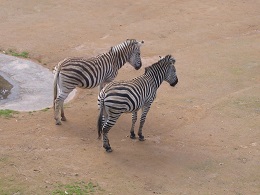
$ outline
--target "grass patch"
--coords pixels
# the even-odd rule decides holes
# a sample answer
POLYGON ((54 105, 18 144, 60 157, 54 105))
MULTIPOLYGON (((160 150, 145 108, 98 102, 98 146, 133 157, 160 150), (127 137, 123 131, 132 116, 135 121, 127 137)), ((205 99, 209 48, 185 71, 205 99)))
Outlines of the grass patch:
POLYGON ((96 193, 94 192, 102 191, 100 187, 99 186, 94 184, 91 182, 86 183, 84 182, 75 182, 75 183, 63 185, 59 185, 57 188, 59 189, 54 190, 52 193, 52 195, 91 195, 96 193))
POLYGON ((8 158, 4 156, 2 157, 0 157, 0 163, 2 163, 7 162, 8 158))
POLYGON ((50 108, 47 107, 47 108, 42 109, 41 111, 45 112, 49 110, 50 108))
POLYGON ((23 187, 13 181, 16 181, 13 179, 0 179, 0 194, 3 195, 9 195, 20 194, 22 195, 24 191, 24 187, 23 187))
POLYGON ((29 57, 29 53, 25 51, 20 53, 15 51, 11 49, 10 48, 7 52, 7 54, 18 57, 28 58, 29 57))
POLYGON ((14 188, 6 190, 2 189, 0 189, 0 194, 3 195, 8 195, 21 194, 21 190, 19 188, 15 188, 14 186, 14 188))
POLYGON ((36 61, 41 64, 46 65, 47 65, 47 63, 43 63, 43 62, 40 55, 37 56, 37 55, 33 57, 30 55, 29 57, 29 52, 25 51, 18 53, 20 52, 18 52, 14 49, 7 49, 7 50, 0 48, 0 53, 2 53, 8 55, 19 57, 25 58, 29 58, 36 61))
POLYGON ((4 110, 0 110, 0 116, 2 117, 9 118, 13 116, 13 114, 17 114, 18 112, 13 110, 5 109, 4 110))

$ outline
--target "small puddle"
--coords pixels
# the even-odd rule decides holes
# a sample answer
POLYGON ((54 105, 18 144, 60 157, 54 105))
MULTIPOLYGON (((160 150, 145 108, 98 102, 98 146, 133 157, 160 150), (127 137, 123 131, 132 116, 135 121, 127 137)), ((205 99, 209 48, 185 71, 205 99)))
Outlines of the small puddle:
MULTIPOLYGON (((19 111, 31 111, 40 110, 48 107, 48 108, 53 106, 53 73, 48 69, 38 64, 28 60, 6 55, 0 53, 0 109, 9 109, 19 111)), ((75 95, 76 89, 68 97, 65 102, 67 102, 72 99, 75 95)))
POLYGON ((13 85, 11 84, 0 75, 0 100, 8 99, 6 98, 11 94, 11 90, 13 87, 13 85))

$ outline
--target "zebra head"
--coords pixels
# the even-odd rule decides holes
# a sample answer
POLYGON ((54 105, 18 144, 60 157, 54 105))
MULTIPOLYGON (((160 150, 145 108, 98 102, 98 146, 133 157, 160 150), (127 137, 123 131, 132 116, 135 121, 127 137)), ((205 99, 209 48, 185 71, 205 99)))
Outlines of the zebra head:
POLYGON ((140 51, 140 49, 141 45, 145 42, 143 41, 139 42, 134 39, 129 39, 125 42, 127 42, 129 46, 129 51, 130 51, 129 55, 129 59, 127 59, 127 63, 128 61, 136 70, 140 69, 142 65, 140 51))
POLYGON ((165 78, 164 80, 170 84, 170 85, 174 87, 178 82, 178 78, 176 73, 176 69, 174 65, 175 63, 175 59, 170 55, 166 55, 168 56, 164 56, 166 57, 161 60, 165 60, 165 64, 166 64, 168 68, 166 74, 165 78))

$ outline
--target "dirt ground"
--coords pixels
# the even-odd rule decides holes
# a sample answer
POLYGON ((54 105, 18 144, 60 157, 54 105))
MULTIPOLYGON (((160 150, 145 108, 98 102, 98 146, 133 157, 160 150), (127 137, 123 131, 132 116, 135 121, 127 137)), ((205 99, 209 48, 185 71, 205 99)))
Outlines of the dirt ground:
POLYGON ((14 49, 20 52, 28 51, 31 59, 37 61, 51 70, 60 60, 70 56, 80 56, 91 57, 106 51, 111 47, 129 38, 146 41, 141 50, 143 66, 138 72, 127 63, 119 72, 118 80, 133 78, 143 73, 145 67, 157 61, 159 55, 171 54, 175 57, 177 73, 180 82, 174 89, 165 83, 159 88, 157 98, 150 109, 143 131, 146 141, 132 140, 128 137, 131 125, 131 114, 123 115, 109 133, 110 142, 114 152, 106 153, 97 137, 96 125, 98 112, 96 102, 98 89, 86 90, 79 90, 75 98, 66 105, 65 111, 68 121, 59 126, 55 125, 52 109, 41 111, 19 113, 8 119, 0 117, 0 194, 32 195, 37 194, 52 194, 59 184, 69 184, 82 181, 97 183, 101 189, 95 194, 129 194, 133 195, 148 194, 222 194, 247 195, 260 194, 260 56, 260 2, 256 0, 233 0, 227 1, 211 0, 194 0, 190 1, 176 0, 151 1, 147 0, 133 1, 100 0, 78 1, 0 0, 0 46, 1 50, 14 49))

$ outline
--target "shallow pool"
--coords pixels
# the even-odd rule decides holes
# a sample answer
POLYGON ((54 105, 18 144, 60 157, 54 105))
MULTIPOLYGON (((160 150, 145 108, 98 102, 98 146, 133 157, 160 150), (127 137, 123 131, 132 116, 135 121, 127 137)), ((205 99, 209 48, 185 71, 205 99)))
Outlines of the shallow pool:
MULTIPOLYGON (((5 55, 0 53, 0 109, 9 109, 19 111, 31 111, 40 110, 49 107, 53 107, 53 73, 48 69, 38 64, 27 59, 23 59, 11 56, 5 55)), ((65 103, 73 98, 75 94, 75 89, 66 100, 65 103)))
POLYGON ((13 87, 13 85, 6 80, 0 75, 0 100, 4 100, 5 99, 11 94, 11 90, 13 87))

